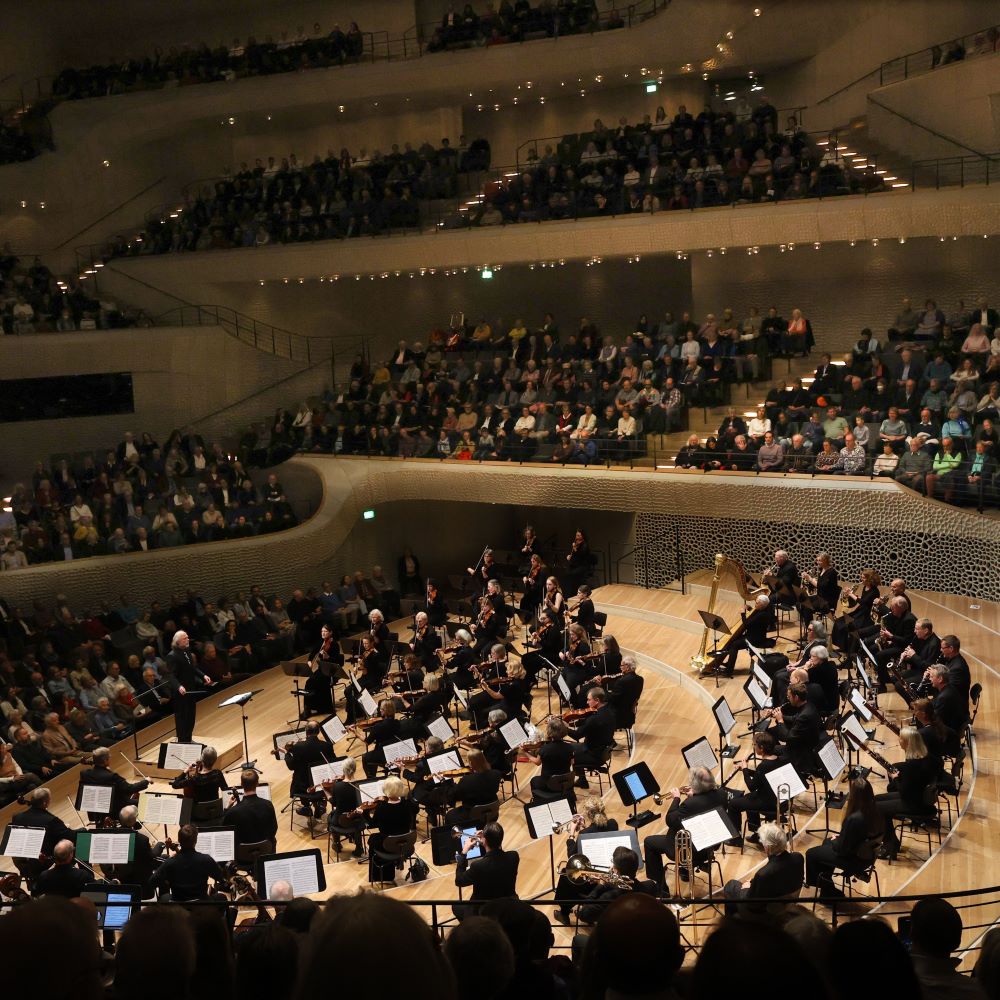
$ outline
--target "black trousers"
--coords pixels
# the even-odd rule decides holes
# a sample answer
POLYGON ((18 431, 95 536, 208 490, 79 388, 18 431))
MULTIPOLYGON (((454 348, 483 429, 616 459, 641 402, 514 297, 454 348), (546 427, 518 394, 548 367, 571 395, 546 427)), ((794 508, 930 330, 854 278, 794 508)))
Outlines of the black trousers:
POLYGON ((184 695, 176 694, 174 698, 174 710, 176 734, 178 742, 187 743, 191 742, 195 723, 196 707, 196 700, 192 693, 184 695))

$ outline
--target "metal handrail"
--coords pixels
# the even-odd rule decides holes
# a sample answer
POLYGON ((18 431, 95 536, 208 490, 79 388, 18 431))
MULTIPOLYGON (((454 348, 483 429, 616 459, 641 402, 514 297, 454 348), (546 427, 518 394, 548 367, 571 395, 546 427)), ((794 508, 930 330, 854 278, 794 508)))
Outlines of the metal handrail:
POLYGON ((917 50, 884 62, 879 66, 880 86, 908 79, 912 76, 922 75, 944 65, 948 65, 981 55, 996 54, 1000 49, 1000 25, 991 25, 980 30, 917 50), (943 62, 944 46, 961 43, 963 52, 960 58, 943 62), (989 44, 987 48, 970 52, 969 42, 976 43, 981 39, 989 44), (928 64, 917 58, 924 56, 928 64), (897 74, 901 67, 902 75, 897 74))
POLYGON ((967 184, 981 183, 987 186, 1000 176, 1000 152, 985 155, 930 158, 916 161, 911 166, 911 187, 932 186, 937 190, 944 186, 958 186, 963 187, 967 184), (933 181, 928 180, 928 176, 933 170, 933 181))
POLYGON ((937 131, 917 121, 909 116, 890 107, 868 94, 867 102, 892 115, 899 118, 908 124, 952 145, 965 150, 977 156, 983 157, 987 155, 966 145, 951 137, 937 131))

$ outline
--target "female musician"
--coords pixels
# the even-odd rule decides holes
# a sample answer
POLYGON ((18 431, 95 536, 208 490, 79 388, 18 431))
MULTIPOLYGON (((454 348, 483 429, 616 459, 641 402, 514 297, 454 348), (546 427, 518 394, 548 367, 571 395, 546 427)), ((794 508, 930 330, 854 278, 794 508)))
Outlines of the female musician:
POLYGON ((490 659, 481 670, 477 668, 474 672, 483 689, 469 698, 468 708, 474 728, 483 728, 483 722, 492 709, 504 707, 499 703, 503 696, 497 697, 498 690, 501 685, 495 683, 491 687, 487 682, 491 681, 495 682, 507 676, 508 666, 505 647, 500 643, 492 645, 490 659))
POLYGON ((577 599, 574 605, 571 601, 570 611, 575 612, 575 616, 571 620, 585 629, 588 635, 592 637, 596 634, 595 612, 594 603, 591 597, 591 588, 585 584, 581 584, 577 589, 577 599))
POLYGON ((918 726, 918 731, 926 746, 929 754, 940 761, 944 756, 956 758, 962 753, 959 736, 942 722, 935 711, 933 703, 929 698, 919 698, 913 702, 911 707, 918 726))
POLYGON ((555 612, 557 616, 562 616, 565 608, 565 600, 559 582, 555 576, 549 576, 545 582, 545 589, 542 602, 546 608, 555 612))
POLYGON ((525 669, 519 661, 508 664, 506 671, 506 682, 498 687, 494 687, 488 684, 484 685, 483 692, 492 702, 494 707, 502 708, 508 719, 516 718, 524 724, 530 716, 531 695, 527 685, 525 669))
POLYGON ((569 625, 569 633, 567 649, 560 654, 562 669, 562 676, 572 693, 574 707, 580 707, 581 688, 591 677, 596 676, 598 672, 595 659, 591 658, 591 650, 587 635, 583 628, 577 624, 569 625))
POLYGON ((334 828, 350 831, 346 834, 354 846, 353 857, 363 860, 364 854, 362 837, 366 822, 365 816, 348 816, 347 814, 357 809, 361 801, 361 795, 354 781, 356 773, 356 762, 353 757, 346 757, 342 764, 342 778, 322 786, 330 802, 331 812, 328 822, 339 855, 341 833, 333 833, 334 828))
MULTIPOLYGON (((580 800, 578 810, 566 841, 567 859, 578 852, 578 835, 584 832, 612 832, 619 829, 617 821, 606 815, 606 806, 603 799, 587 796, 580 800)), ((567 922, 574 904, 566 901, 579 899, 582 894, 581 887, 573 883, 565 874, 561 874, 555 892, 555 900, 561 903, 555 917, 562 922, 567 922)))
MULTIPOLYGON (((353 674, 363 689, 373 694, 383 689, 386 665, 370 633, 364 633, 361 638, 361 652, 353 674)), ((358 693, 353 683, 349 683, 345 690, 345 715, 348 723, 356 722, 361 714, 358 693)))
POLYGON ((473 807, 495 802, 502 779, 500 772, 491 769, 484 754, 477 750, 471 750, 467 757, 467 765, 471 768, 470 773, 462 777, 451 792, 451 800, 454 805, 446 814, 445 821, 448 826, 466 826, 470 821, 470 814, 473 807))
POLYGON ((374 853, 383 846, 387 837, 406 834, 413 830, 418 806, 408 795, 406 783, 399 778, 391 777, 384 780, 383 789, 386 801, 376 804, 371 822, 376 829, 369 837, 369 882, 395 882, 395 864, 377 861, 374 853))
POLYGON ((305 693, 300 718, 305 719, 317 714, 330 715, 335 711, 332 690, 337 672, 336 667, 343 664, 343 656, 328 625, 323 625, 321 631, 321 641, 317 648, 309 655, 308 664, 311 673, 304 686, 305 693))
POLYGON ((519 605, 519 615, 523 624, 527 625, 536 615, 540 606, 543 602, 547 570, 538 554, 531 555, 528 571, 522 579, 523 589, 523 595, 519 605))
POLYGON ((410 716, 401 723, 401 739, 411 738, 423 739, 428 735, 427 724, 441 715, 447 704, 447 697, 441 689, 441 677, 429 672, 423 679, 423 694, 419 696, 402 694, 405 707, 410 716))
POLYGON ((422 663, 415 654, 411 653, 403 657, 402 663, 403 669, 399 674, 391 674, 393 691, 403 695, 408 691, 423 689, 424 671, 422 663))
POLYGON ((447 620, 448 609, 437 585, 432 579, 428 578, 426 586, 426 613, 430 627, 435 629, 443 627, 447 620))
POLYGON ((523 534, 523 543, 521 548, 521 552, 524 557, 525 562, 533 557, 541 555, 541 545, 533 527, 529 525, 525 527, 523 534))
POLYGON ((185 797, 191 797, 196 805, 218 800, 220 793, 230 790, 223 772, 215 767, 218 755, 214 747, 204 746, 199 762, 189 766, 186 771, 179 775, 171 781, 171 787, 184 790, 185 797))
POLYGON ((452 783, 452 778, 435 781, 431 773, 427 758, 442 752, 445 744, 438 738, 431 736, 426 741, 424 754, 412 767, 403 771, 402 776, 411 786, 411 796, 417 805, 423 807, 434 824, 439 825, 452 783))
POLYGON ((390 632, 385 622, 383 614, 380 610, 376 608, 369 613, 369 632, 373 639, 376 646, 383 655, 388 651, 388 644, 391 640, 390 632))
POLYGON ((535 649, 521 657, 521 663, 526 672, 529 689, 536 682, 538 674, 542 669, 548 669, 559 663, 559 657, 563 647, 563 638, 561 624, 556 614, 548 609, 544 609, 538 626, 529 639, 535 649))
POLYGON ((413 637, 409 644, 412 651, 426 669, 432 669, 436 661, 435 651, 440 647, 441 643, 439 637, 431 628, 428 616, 425 612, 418 612, 414 618, 415 629, 413 637))
POLYGON ((775 792, 766 778, 766 774, 787 762, 777 755, 775 740, 771 733, 764 731, 753 733, 753 751, 758 763, 755 769, 748 769, 746 761, 734 762, 734 767, 740 770, 747 789, 745 794, 736 793, 731 796, 727 808, 727 812, 734 827, 739 831, 741 824, 740 814, 745 812, 747 816, 748 839, 754 843, 758 842, 757 832, 761 824, 761 813, 770 820, 777 817, 777 801, 775 792))
POLYGON ((379 705, 380 720, 365 731, 365 740, 372 748, 362 755, 362 764, 366 777, 370 780, 374 778, 379 767, 384 767, 385 763, 384 747, 388 744, 397 742, 400 737, 400 723, 396 718, 396 704, 390 699, 383 699, 379 705))
POLYGON ((569 729, 560 717, 550 717, 545 724, 545 738, 536 754, 525 753, 528 762, 541 767, 541 773, 531 778, 531 788, 534 799, 536 792, 545 792, 549 790, 549 779, 554 776, 569 774, 572 770, 572 763, 576 747, 565 740, 569 729))
POLYGON ((834 644, 840 649, 847 650, 851 627, 857 628, 869 625, 873 605, 880 595, 881 578, 877 570, 867 568, 862 571, 861 577, 860 592, 855 595, 853 589, 844 595, 848 603, 845 613, 835 622, 832 636, 834 644))
POLYGON ((939 769, 939 760, 931 756, 924 741, 914 726, 904 726, 900 733, 900 746, 906 758, 893 766, 888 785, 888 792, 875 796, 876 809, 885 820, 885 832, 879 858, 895 859, 900 845, 892 820, 897 814, 910 814, 930 816, 936 815, 936 806, 926 801, 927 788, 934 788, 939 769))
POLYGON ((473 649, 476 661, 481 659, 485 651, 493 646, 501 636, 501 620, 488 597, 483 595, 479 602, 479 611, 476 623, 473 627, 475 638, 473 649))
POLYGON ((487 548, 477 567, 467 567, 467 571, 473 579, 475 589, 481 594, 485 592, 489 580, 494 578, 496 569, 495 562, 492 550, 487 548))
POLYGON ((472 644, 474 639, 466 629, 459 629, 455 635, 456 649, 446 661, 443 651, 438 651, 442 660, 445 664, 447 670, 451 671, 450 677, 454 686, 466 691, 476 683, 470 668, 476 661, 472 644))
POLYGON ((566 592, 575 592, 591 573, 592 567, 592 557, 585 534, 580 530, 576 530, 570 551, 565 558, 565 568, 561 574, 566 592))
POLYGON ((886 822, 876 806, 874 793, 867 779, 857 777, 851 781, 847 802, 844 807, 841 830, 837 836, 807 850, 805 861, 805 885, 818 887, 820 896, 842 897, 843 893, 833 885, 832 876, 837 869, 850 873, 861 871, 870 866, 875 856, 875 846, 882 836, 886 822))

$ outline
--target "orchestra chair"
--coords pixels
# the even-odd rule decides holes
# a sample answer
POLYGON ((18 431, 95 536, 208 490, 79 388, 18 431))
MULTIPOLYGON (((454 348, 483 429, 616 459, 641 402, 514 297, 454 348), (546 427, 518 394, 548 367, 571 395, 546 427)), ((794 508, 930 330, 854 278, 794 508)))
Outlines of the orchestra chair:
MULTIPOLYGON (((841 880, 841 888, 847 898, 853 899, 855 895, 854 888, 855 884, 860 883, 869 884, 874 878, 875 886, 875 897, 881 897, 881 892, 877 867, 878 855, 883 839, 883 835, 879 834, 866 840, 873 855, 872 860, 866 863, 865 867, 850 873, 841 869, 834 870, 832 878, 841 880)), ((818 887, 811 907, 814 913, 816 908, 816 901, 820 896, 818 887)), ((836 924, 836 910, 834 910, 834 927, 836 924)))
POLYGON ((901 812, 895 815, 891 821, 899 821, 899 826, 897 832, 898 841, 902 844, 904 833, 911 833, 926 834, 928 849, 928 858, 933 854, 932 836, 935 832, 940 846, 942 844, 941 819, 940 813, 937 808, 938 788, 937 783, 930 783, 924 791, 924 801, 926 805, 933 806, 936 811, 932 814, 908 813, 901 812))
POLYGON ((565 774, 549 776, 546 780, 546 787, 533 790, 532 800, 533 804, 547 803, 565 798, 569 801, 571 810, 576 813, 576 800, 574 784, 575 776, 572 771, 565 774))
POLYGON ((314 826, 317 818, 311 813, 317 797, 315 794, 292 794, 289 801, 290 831, 294 831, 297 817, 303 821, 313 840, 323 837, 322 830, 317 836, 314 826), (310 809, 310 817, 298 816, 297 809, 300 806, 310 809))
POLYGON ((488 822, 499 822, 500 800, 497 799, 492 802, 471 807, 469 814, 469 825, 474 827, 478 830, 482 830, 488 822))
MULTIPOLYGON (((707 875, 708 889, 707 898, 714 896, 714 886, 721 888, 724 884, 721 863, 716 854, 716 847, 709 851, 705 860, 694 865, 694 874, 701 873, 707 875), (718 876, 718 883, 714 880, 713 875, 717 870, 718 876)), ((663 859, 664 869, 663 882, 665 891, 669 892, 669 887, 674 884, 674 873, 678 862, 664 855, 663 859)), ((724 845, 720 845, 722 849, 724 854, 724 845)))
POLYGON ((951 762, 950 770, 946 770, 937 782, 937 795, 936 804, 940 812, 942 804, 947 811, 949 830, 953 824, 953 814, 951 796, 955 798, 955 811, 958 811, 958 799, 964 783, 964 774, 965 752, 960 749, 960 757, 942 757, 943 764, 946 765, 951 762))
POLYGON ((599 764, 584 766, 584 773, 590 777, 597 777, 599 788, 598 796, 603 796, 604 792, 604 779, 607 778, 608 787, 611 788, 610 769, 610 761, 615 747, 609 746, 602 751, 602 758, 599 764))
POLYGON ((379 862, 394 863, 397 869, 412 866, 412 860, 414 855, 417 836, 417 831, 413 830, 405 834, 387 836, 380 847, 371 852, 374 859, 379 862))
MULTIPOLYGON (((353 843, 350 839, 357 832, 357 828, 349 828, 336 825, 331 820, 328 824, 328 838, 326 855, 327 863, 330 863, 331 848, 336 855, 336 862, 339 863, 344 841, 353 843)), ((362 840, 362 850, 364 847, 364 839, 366 830, 363 826, 361 830, 362 840)))
POLYGON ((503 775, 503 779, 501 783, 502 795, 502 801, 507 801, 508 798, 516 797, 519 787, 519 783, 517 773, 518 750, 514 749, 507 752, 505 756, 510 764, 510 772, 503 775), (509 781, 510 787, 510 793, 508 796, 506 786, 509 781))
POLYGON ((607 613, 600 611, 595 611, 593 618, 595 629, 592 638, 599 638, 603 636, 603 631, 606 626, 608 617, 607 613))
POLYGON ((967 728, 967 739, 973 735, 973 726, 979 711, 982 693, 982 684, 977 682, 971 686, 969 694, 970 700, 972 707, 972 713, 967 728))
POLYGON ((191 823, 197 827, 221 826, 224 810, 223 798, 193 804, 191 814, 191 823))
POLYGON ((627 724, 620 725, 616 729, 614 733, 623 732, 625 739, 625 748, 617 747, 615 749, 625 749, 630 756, 633 752, 635 743, 634 730, 636 721, 639 702, 637 701, 632 707, 629 715, 627 724))
POLYGON ((262 856, 276 853, 276 841, 272 839, 265 840, 236 845, 234 865, 239 869, 251 874, 255 872, 257 859, 262 856))

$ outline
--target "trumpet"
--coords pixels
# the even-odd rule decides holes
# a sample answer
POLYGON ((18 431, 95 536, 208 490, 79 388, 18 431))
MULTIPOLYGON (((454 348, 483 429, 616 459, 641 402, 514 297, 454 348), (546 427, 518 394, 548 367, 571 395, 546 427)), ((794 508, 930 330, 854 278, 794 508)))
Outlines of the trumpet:
POLYGON ((582 815, 576 814, 569 820, 559 824, 552 824, 552 832, 555 834, 572 831, 577 832, 584 822, 582 815))
POLYGON ((626 890, 632 890, 635 885, 635 880, 612 870, 605 871, 594 867, 586 856, 581 854, 575 854, 568 860, 563 872, 572 883, 588 882, 612 886, 626 890))
MULTIPOLYGON (((654 803, 658 806, 669 800, 668 796, 662 793, 657 793, 653 795, 654 803)), ((678 790, 681 794, 686 796, 692 794, 692 790, 690 786, 680 786, 678 790)))

